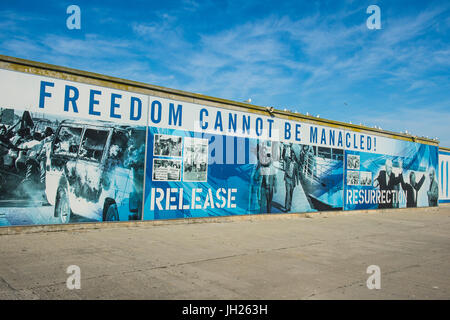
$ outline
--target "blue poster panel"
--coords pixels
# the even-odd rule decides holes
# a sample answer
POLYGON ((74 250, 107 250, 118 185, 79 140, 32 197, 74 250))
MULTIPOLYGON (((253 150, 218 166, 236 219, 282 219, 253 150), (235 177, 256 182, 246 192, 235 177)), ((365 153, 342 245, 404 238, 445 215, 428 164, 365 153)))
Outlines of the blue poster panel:
POLYGON ((397 143, 398 151, 396 155, 391 155, 351 151, 346 151, 345 164, 345 210, 395 208, 437 206, 439 193, 437 168, 438 164, 437 147, 433 146, 403 141, 397 143))
POLYGON ((212 134, 198 134, 191 132, 150 127, 148 133, 148 141, 146 175, 145 220, 269 213, 306 212, 321 210, 343 210, 343 150, 339 149, 259 139, 212 134))

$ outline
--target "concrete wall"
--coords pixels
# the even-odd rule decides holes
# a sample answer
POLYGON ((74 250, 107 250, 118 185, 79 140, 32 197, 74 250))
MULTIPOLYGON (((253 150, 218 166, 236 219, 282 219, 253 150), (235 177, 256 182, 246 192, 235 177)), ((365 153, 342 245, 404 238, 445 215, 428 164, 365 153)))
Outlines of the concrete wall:
POLYGON ((0 107, 2 111, 1 145, 2 195, 0 201, 0 225, 17 225, 74 223, 104 221, 156 220, 249 214, 397 208, 435 205, 429 192, 433 183, 430 173, 438 170, 438 145, 436 141, 277 110, 165 88, 47 64, 0 56, 0 107))

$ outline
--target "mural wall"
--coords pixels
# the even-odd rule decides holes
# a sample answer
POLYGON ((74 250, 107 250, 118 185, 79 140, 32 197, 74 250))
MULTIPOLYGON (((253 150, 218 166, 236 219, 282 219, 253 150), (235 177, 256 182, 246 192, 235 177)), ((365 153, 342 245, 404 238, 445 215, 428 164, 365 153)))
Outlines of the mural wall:
POLYGON ((436 205, 442 183, 438 176, 438 147, 367 134, 335 127, 284 119, 265 114, 231 110, 139 94, 120 90, 0 69, 0 226, 16 225, 165 219, 231 215, 408 207, 436 205))

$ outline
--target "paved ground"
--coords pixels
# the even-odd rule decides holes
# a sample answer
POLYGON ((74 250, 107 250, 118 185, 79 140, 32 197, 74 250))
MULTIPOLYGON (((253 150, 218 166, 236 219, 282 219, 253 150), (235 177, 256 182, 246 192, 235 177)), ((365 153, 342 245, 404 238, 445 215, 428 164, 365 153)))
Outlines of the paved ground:
POLYGON ((420 210, 331 215, 327 217, 305 218, 273 218, 264 220, 129 227, 0 236, 0 298, 5 299, 99 299, 345 299, 450 299, 450 206, 431 211, 420 210), (81 267, 81 290, 66 289, 66 267, 73 264, 81 267), (373 263, 381 268, 381 290, 368 290, 366 268, 373 263))

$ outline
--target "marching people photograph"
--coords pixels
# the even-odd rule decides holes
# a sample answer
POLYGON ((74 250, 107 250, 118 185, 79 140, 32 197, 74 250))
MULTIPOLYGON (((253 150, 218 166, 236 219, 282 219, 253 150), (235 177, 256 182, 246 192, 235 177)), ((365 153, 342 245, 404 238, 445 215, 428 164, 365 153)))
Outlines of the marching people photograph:
POLYGON ((182 137, 178 136, 167 135, 161 134, 156 134, 154 137, 154 149, 153 156, 181 157, 182 153, 182 137))
POLYGON ((357 171, 347 171, 347 185, 352 185, 354 186, 359 185, 359 172, 357 171))
POLYGON ((362 171, 360 173, 360 185, 363 186, 371 186, 372 184, 372 172, 368 172, 362 171))
POLYGON ((193 138, 189 137, 185 137, 183 163, 184 161, 183 181, 190 182, 207 182, 208 158, 208 139, 193 138))

